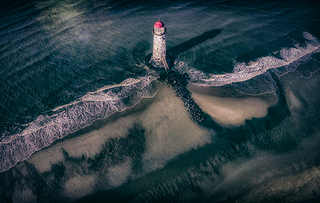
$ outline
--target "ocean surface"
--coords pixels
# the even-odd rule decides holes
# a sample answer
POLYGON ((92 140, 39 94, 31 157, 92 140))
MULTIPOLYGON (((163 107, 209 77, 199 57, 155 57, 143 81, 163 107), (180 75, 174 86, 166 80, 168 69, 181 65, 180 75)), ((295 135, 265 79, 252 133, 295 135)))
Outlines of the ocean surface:
POLYGON ((320 4, 315 1, 232 0, 200 1, 149 1, 67 0, 17 1, 1 0, 0 8, 0 202, 213 202, 320 202, 320 4), (163 71, 151 69, 146 62, 146 57, 152 53, 152 27, 160 18, 167 27, 166 40, 167 50, 173 54, 172 69, 172 78, 163 79, 163 71), (204 122, 194 119, 194 112, 200 112, 204 122))

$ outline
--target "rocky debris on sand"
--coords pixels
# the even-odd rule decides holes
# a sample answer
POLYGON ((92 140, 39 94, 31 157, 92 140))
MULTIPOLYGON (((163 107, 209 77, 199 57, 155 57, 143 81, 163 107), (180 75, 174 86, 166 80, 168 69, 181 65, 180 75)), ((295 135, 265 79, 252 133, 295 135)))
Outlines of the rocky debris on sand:
POLYGON ((170 71, 163 72, 160 76, 159 80, 161 81, 165 81, 168 85, 172 87, 176 93, 177 96, 181 98, 184 104, 188 109, 191 115, 191 119, 198 122, 199 123, 204 124, 205 120, 205 115, 201 109, 195 102, 191 97, 191 93, 187 88, 189 77, 190 76, 186 73, 182 74, 174 70, 168 70, 170 71))

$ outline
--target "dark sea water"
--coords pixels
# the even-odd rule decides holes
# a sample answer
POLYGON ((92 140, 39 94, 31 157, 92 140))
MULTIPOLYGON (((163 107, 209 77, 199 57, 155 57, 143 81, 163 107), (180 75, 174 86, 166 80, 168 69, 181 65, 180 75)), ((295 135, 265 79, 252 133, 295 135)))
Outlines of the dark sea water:
POLYGON ((225 0, 209 1, 68 1, 10 1, 2 0, 0 7, 0 202, 320 202, 320 31, 320 4, 316 1, 229 1, 225 0), (168 50, 174 54, 173 70, 180 74, 188 75, 191 98, 205 113, 208 122, 200 124, 191 118, 191 111, 181 98, 177 96, 175 87, 159 80, 160 72, 149 68, 145 61, 146 56, 152 52, 152 26, 160 18, 167 27, 166 42, 168 50))

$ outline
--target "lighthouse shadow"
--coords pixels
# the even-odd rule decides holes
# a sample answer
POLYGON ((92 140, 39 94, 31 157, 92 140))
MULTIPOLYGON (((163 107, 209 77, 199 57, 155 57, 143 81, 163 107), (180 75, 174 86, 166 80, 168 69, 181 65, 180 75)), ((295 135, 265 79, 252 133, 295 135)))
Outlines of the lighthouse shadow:
MULTIPOLYGON (((169 68, 172 68, 174 64, 174 62, 178 55, 199 44, 209 39, 211 39, 215 37, 219 34, 221 33, 222 29, 213 29, 215 30, 211 30, 207 31, 200 35, 182 43, 170 48, 170 49, 167 50, 166 58, 168 63, 169 68)), ((150 62, 151 56, 152 58, 152 52, 145 57, 145 64, 151 69, 153 69, 161 72, 165 70, 163 68, 159 68, 152 66, 152 64, 150 62)))
POLYGON ((211 39, 215 37, 219 34, 220 34, 222 29, 215 29, 203 33, 203 34, 193 38, 180 44, 173 47, 167 50, 174 58, 175 60, 179 54, 186 51, 191 48, 209 39, 211 39))

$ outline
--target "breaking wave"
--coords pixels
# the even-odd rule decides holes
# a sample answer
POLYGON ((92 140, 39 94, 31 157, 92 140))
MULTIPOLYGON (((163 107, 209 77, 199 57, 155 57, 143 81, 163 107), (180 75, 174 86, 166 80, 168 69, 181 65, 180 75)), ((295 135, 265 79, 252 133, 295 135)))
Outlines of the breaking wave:
POLYGON ((207 74, 193 68, 188 67, 188 65, 181 61, 176 61, 175 68, 180 72, 185 72, 189 74, 192 83, 201 86, 221 86, 233 83, 246 81, 264 73, 270 69, 274 69, 275 73, 280 76, 293 71, 302 63, 308 62, 314 53, 320 52, 320 41, 314 36, 307 32, 303 32, 302 35, 305 41, 303 42, 298 42, 293 38, 288 37, 292 43, 294 47, 287 48, 283 48, 272 55, 259 58, 255 61, 252 61, 248 63, 242 62, 234 62, 234 68, 232 73, 218 74, 207 74))
POLYGON ((52 110, 49 114, 38 116, 33 122, 29 123, 25 129, 20 133, 2 139, 0 143, 0 172, 5 171, 14 166, 15 164, 28 158, 35 152, 50 145, 56 140, 60 139, 71 133, 88 126, 94 121, 98 119, 106 118, 116 112, 120 112, 138 103, 140 99, 153 97, 158 90, 152 82, 157 78, 150 76, 146 76, 136 79, 128 79, 117 85, 107 86, 98 90, 98 91, 89 93, 77 100, 69 104, 58 107, 52 110))

